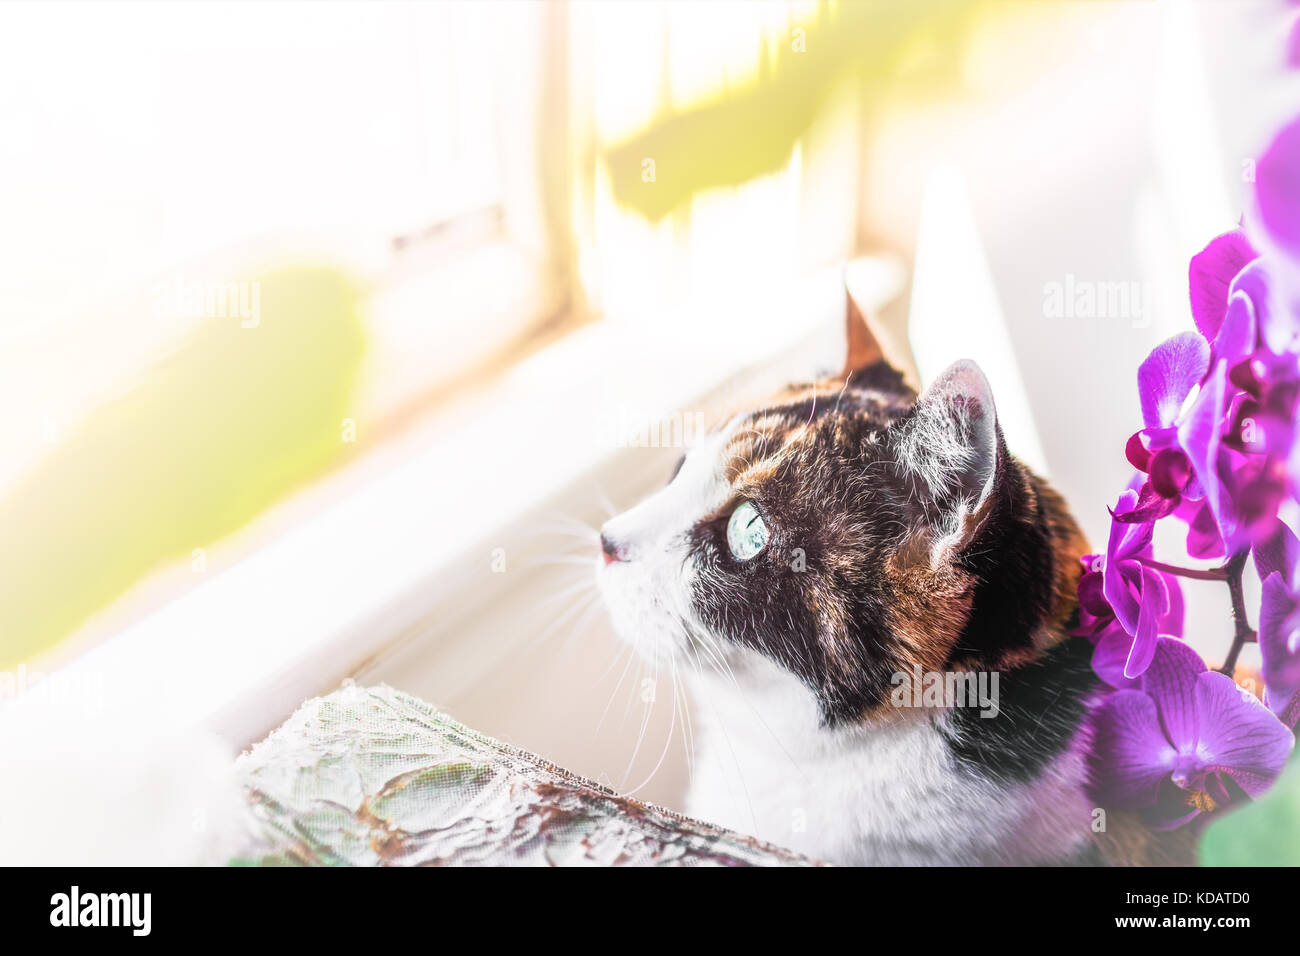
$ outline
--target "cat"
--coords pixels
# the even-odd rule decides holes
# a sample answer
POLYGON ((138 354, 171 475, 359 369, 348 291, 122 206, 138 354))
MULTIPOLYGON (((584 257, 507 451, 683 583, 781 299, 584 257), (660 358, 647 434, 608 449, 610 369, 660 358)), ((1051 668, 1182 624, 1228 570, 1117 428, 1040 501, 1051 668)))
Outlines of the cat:
POLYGON ((695 750, 687 813, 829 862, 860 865, 1183 863, 1186 851, 1155 838, 1128 815, 1106 812, 1087 797, 1088 714, 1102 694, 1087 638, 1069 636, 1077 621, 1076 588, 1088 544, 1059 494, 1007 452, 990 385, 976 363, 955 362, 918 395, 885 357, 880 340, 849 298, 846 361, 840 375, 787 388, 759 407, 734 416, 690 449, 667 486, 602 526, 598 584, 619 635, 654 663, 681 662, 693 705, 695 750), (983 689, 974 702, 923 690, 943 684, 983 689))

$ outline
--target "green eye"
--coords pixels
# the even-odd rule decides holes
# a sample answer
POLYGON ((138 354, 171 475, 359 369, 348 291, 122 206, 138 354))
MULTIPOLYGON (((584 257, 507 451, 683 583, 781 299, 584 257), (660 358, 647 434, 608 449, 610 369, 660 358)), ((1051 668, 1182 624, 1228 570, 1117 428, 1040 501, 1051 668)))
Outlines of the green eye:
POLYGON ((767 542, 769 535, 768 528, 752 502, 744 501, 736 507, 727 523, 727 539, 729 548, 733 556, 739 560, 749 560, 760 552, 767 542))

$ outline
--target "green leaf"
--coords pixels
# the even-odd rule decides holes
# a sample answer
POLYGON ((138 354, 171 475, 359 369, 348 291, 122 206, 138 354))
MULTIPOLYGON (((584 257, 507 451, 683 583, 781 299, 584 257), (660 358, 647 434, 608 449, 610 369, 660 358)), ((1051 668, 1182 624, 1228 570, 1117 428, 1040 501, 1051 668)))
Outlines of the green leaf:
POLYGON ((1208 866, 1300 866, 1300 762, 1293 761, 1274 788, 1258 801, 1226 815, 1208 828, 1202 840, 1200 850, 1201 862, 1208 866))

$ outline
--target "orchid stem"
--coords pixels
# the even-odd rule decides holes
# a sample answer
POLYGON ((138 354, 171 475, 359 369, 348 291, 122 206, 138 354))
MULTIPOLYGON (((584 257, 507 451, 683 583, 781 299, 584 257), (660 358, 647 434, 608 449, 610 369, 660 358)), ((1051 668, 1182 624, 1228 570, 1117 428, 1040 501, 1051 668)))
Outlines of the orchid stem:
POLYGON ((1249 625, 1245 603, 1242 576, 1248 552, 1242 551, 1232 556, 1221 569, 1228 584, 1231 598, 1234 627, 1234 639, 1228 654, 1219 672, 1231 678, 1234 673, 1239 654, 1246 643, 1256 640, 1256 633, 1249 625))
MULTIPOLYGON (((1139 558, 1142 564, 1154 570, 1186 578, 1209 581, 1229 581, 1227 564, 1220 568, 1206 569, 1195 569, 1176 566, 1146 558, 1139 558)), ((1240 570, 1238 576, 1238 583, 1240 579, 1240 570)))

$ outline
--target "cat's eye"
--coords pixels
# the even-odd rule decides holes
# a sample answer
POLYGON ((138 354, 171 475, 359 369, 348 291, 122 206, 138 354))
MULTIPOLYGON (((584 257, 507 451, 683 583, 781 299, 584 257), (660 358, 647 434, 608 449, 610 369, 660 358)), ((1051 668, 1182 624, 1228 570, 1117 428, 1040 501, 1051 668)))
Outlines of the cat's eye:
POLYGON ((744 501, 738 505, 729 518, 727 526, 727 540, 730 551, 735 558, 742 561, 751 559, 761 551, 767 542, 769 535, 769 531, 762 517, 752 502, 744 501))

